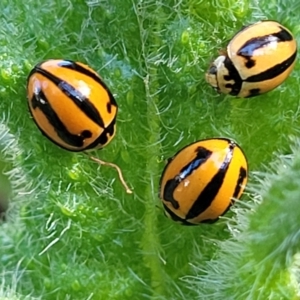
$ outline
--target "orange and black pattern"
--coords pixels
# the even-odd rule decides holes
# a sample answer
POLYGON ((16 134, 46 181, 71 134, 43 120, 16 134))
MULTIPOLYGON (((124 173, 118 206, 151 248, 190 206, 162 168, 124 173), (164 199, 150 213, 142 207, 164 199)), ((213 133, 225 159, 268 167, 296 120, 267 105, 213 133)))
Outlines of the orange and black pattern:
POLYGON ((66 60, 49 60, 36 65, 30 73, 28 77, 27 85, 29 108, 34 120, 41 131, 52 141, 63 148, 72 151, 81 151, 94 148, 100 148, 106 145, 113 137, 115 133, 115 124, 117 112, 117 104, 113 96, 103 81, 96 72, 84 64, 66 60))

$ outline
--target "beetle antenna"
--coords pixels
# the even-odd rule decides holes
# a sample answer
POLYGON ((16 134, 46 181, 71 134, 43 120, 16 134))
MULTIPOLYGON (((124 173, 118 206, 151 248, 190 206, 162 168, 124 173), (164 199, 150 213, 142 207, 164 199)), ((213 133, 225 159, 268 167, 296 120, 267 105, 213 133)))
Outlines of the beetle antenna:
POLYGON ((89 156, 90 159, 98 163, 99 164, 109 166, 116 169, 118 173, 119 177, 120 180, 125 189, 128 194, 132 194, 133 193, 131 189, 130 189, 126 183, 122 174, 122 172, 120 168, 115 164, 101 160, 95 157, 91 156, 89 156))

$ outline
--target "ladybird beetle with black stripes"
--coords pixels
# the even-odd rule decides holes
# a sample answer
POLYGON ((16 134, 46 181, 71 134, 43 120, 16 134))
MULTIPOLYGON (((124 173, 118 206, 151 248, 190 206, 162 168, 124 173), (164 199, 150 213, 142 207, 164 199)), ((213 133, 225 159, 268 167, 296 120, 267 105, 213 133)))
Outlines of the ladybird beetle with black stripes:
POLYGON ((290 31, 276 21, 262 21, 243 28, 232 38, 227 47, 227 51, 216 59, 211 65, 206 74, 206 81, 215 89, 220 93, 224 93, 243 98, 253 97, 272 90, 281 84, 289 75, 292 71, 294 66, 297 53, 297 45, 295 39, 290 31))
POLYGON ((54 143, 63 148, 70 151, 80 151, 97 148, 101 148, 108 144, 114 136, 115 132, 115 124, 118 107, 116 101, 106 85, 97 73, 87 65, 69 60, 51 59, 38 64, 33 68, 28 77, 27 84, 27 95, 30 113, 41 132, 54 143))
POLYGON ((170 159, 165 168, 160 179, 160 191, 159 195, 164 207, 166 216, 184 225, 196 225, 200 223, 213 223, 228 210, 235 200, 240 198, 246 185, 248 176, 248 167, 247 160, 241 148, 232 140, 225 138, 211 138, 197 141, 181 149, 170 159))
MULTIPOLYGON (((76 152, 102 148, 110 142, 115 135, 116 127, 115 123, 118 109, 117 104, 111 92, 98 74, 88 66, 82 63, 69 60, 57 59, 51 59, 37 64, 31 71, 27 80, 27 97, 30 112, 37 126, 44 135, 50 140, 62 148, 71 151, 76 152)), ((118 172, 120 180, 125 188, 127 193, 133 193, 130 189, 123 178, 122 172, 118 166, 112 163, 106 162, 92 156, 89 158, 100 164, 109 166, 115 168, 118 172)))

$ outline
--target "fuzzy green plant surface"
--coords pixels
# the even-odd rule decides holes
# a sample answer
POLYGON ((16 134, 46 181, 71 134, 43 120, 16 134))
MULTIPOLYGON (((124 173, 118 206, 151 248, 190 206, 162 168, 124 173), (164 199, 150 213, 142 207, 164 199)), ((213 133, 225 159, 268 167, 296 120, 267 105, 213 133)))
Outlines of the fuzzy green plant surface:
POLYGON ((300 213, 299 95, 300 71, 298 62, 290 77, 280 87, 266 94, 250 99, 241 99, 217 94, 205 83, 204 74, 210 62, 242 26, 264 19, 275 19, 293 31, 299 45, 300 28, 299 23, 300 7, 299 0, 263 0, 259 1, 235 0, 109 0, 40 1, 0 0, 0 171, 0 200, 9 198, 9 213, 0 227, 0 300, 43 299, 101 300, 150 299, 188 299, 294 300, 300 297, 299 281, 300 213), (86 63, 97 70, 114 94, 118 103, 117 134, 111 143, 101 151, 95 151, 92 155, 119 165, 134 192, 131 196, 125 192, 114 169, 97 164, 81 153, 73 153, 60 149, 43 136, 29 116, 26 97, 26 77, 36 63, 49 58, 64 58, 86 63), (232 138, 242 146, 248 159, 250 170, 248 187, 242 199, 216 224, 188 227, 179 225, 165 217, 158 196, 159 179, 167 159, 185 145, 202 138, 222 136, 232 138))

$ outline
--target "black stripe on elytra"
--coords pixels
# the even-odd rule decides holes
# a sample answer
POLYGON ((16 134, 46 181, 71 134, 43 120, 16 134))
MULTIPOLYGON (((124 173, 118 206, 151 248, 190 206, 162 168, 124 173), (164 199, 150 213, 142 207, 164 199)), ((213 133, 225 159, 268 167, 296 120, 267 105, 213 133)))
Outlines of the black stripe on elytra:
POLYGON ((110 123, 108 127, 106 127, 99 137, 91 144, 85 149, 92 149, 96 147, 98 147, 100 148, 106 145, 111 137, 114 135, 116 118, 115 117, 111 123, 110 123))
POLYGON ((247 176, 247 172, 245 168, 241 167, 239 173, 239 175, 236 185, 233 196, 233 198, 237 198, 241 190, 242 186, 242 184, 247 176))
POLYGON ((172 211, 164 204, 163 205, 165 211, 165 215, 168 217, 169 217, 176 222, 178 222, 182 224, 183 225, 197 225, 192 223, 191 223, 187 221, 186 220, 181 218, 178 216, 172 211))
MULTIPOLYGON (((164 206, 165 211, 165 215, 170 218, 174 221, 181 224, 181 225, 194 226, 199 224, 192 223, 187 220, 183 219, 178 216, 172 211, 164 204, 163 206, 164 206)), ((219 218, 215 219, 202 220, 200 223, 212 224, 216 222, 219 218)))
MULTIPOLYGON (((233 198, 237 198, 239 194, 242 187, 241 184, 242 184, 244 180, 247 175, 247 171, 242 167, 241 166, 238 179, 233 196, 233 198)), ((227 213, 227 212, 230 208, 233 203, 233 201, 232 200, 226 209, 222 214, 223 215, 227 213)), ((208 223, 213 223, 219 219, 218 217, 217 219, 213 220, 207 220, 211 222, 208 223)))
POLYGON ((265 71, 255 75, 251 76, 244 80, 246 82, 260 82, 265 80, 269 80, 276 77, 277 76, 284 72, 294 61, 296 57, 297 53, 296 52, 287 59, 279 64, 273 66, 265 71))
POLYGON ((170 202, 175 209, 177 209, 180 207, 178 202, 174 197, 174 191, 180 183, 180 182, 186 178, 202 165, 210 156, 212 152, 202 147, 198 147, 195 151, 196 153, 196 157, 190 162, 181 169, 178 175, 177 175, 173 178, 168 180, 165 185, 163 193, 163 200, 166 201, 170 202))
POLYGON ((223 162, 218 171, 211 180, 205 187, 199 195, 193 205, 190 209, 186 217, 187 220, 192 219, 196 217, 207 209, 208 209, 211 204, 219 192, 220 188, 221 188, 226 174, 232 159, 234 149, 236 145, 231 141, 228 146, 228 151, 225 157, 223 162))
POLYGON ((237 70, 234 66, 232 62, 228 56, 227 56, 224 62, 224 65, 226 69, 227 69, 229 74, 228 75, 224 75, 224 80, 227 81, 233 81, 233 85, 232 83, 227 83, 225 86, 226 88, 231 89, 230 93, 228 94, 233 95, 238 95, 241 89, 242 85, 242 80, 237 70))
POLYGON ((246 59, 245 65, 247 68, 251 68, 255 66, 255 60, 252 59, 253 56, 255 51, 268 45, 268 44, 276 42, 276 43, 289 41, 293 40, 293 38, 290 33, 280 26, 279 27, 281 30, 278 32, 263 36, 250 39, 243 45, 241 47, 237 52, 237 55, 241 56, 246 59))
MULTIPOLYGON (((105 89, 109 96, 110 100, 110 106, 112 105, 117 106, 116 100, 115 99, 108 88, 106 84, 102 80, 99 76, 82 66, 73 61, 69 60, 64 60, 60 62, 57 64, 61 67, 74 70, 91 78, 99 84, 105 89)), ((108 108, 109 113, 110 112, 110 108, 108 108)))
MULTIPOLYGON (((74 135, 69 132, 63 123, 53 109, 48 101, 46 97, 41 89, 37 89, 33 91, 33 95, 31 99, 31 104, 33 109, 39 108, 43 113, 49 122, 53 127, 57 133, 58 136, 67 144, 71 146, 78 147, 82 147, 85 139, 91 137, 92 133, 88 130, 82 131, 80 135, 74 135)), ((37 125, 46 137, 47 137, 51 140, 56 144, 62 147, 61 145, 56 142, 41 129, 38 124, 37 125)))
POLYGON ((38 66, 35 70, 36 72, 41 74, 55 84, 68 98, 72 100, 75 105, 80 108, 81 111, 85 113, 85 115, 98 125, 103 128, 105 128, 104 122, 103 121, 98 111, 91 101, 83 95, 82 95, 80 91, 79 91, 67 82, 62 80, 58 77, 45 70, 38 66))

